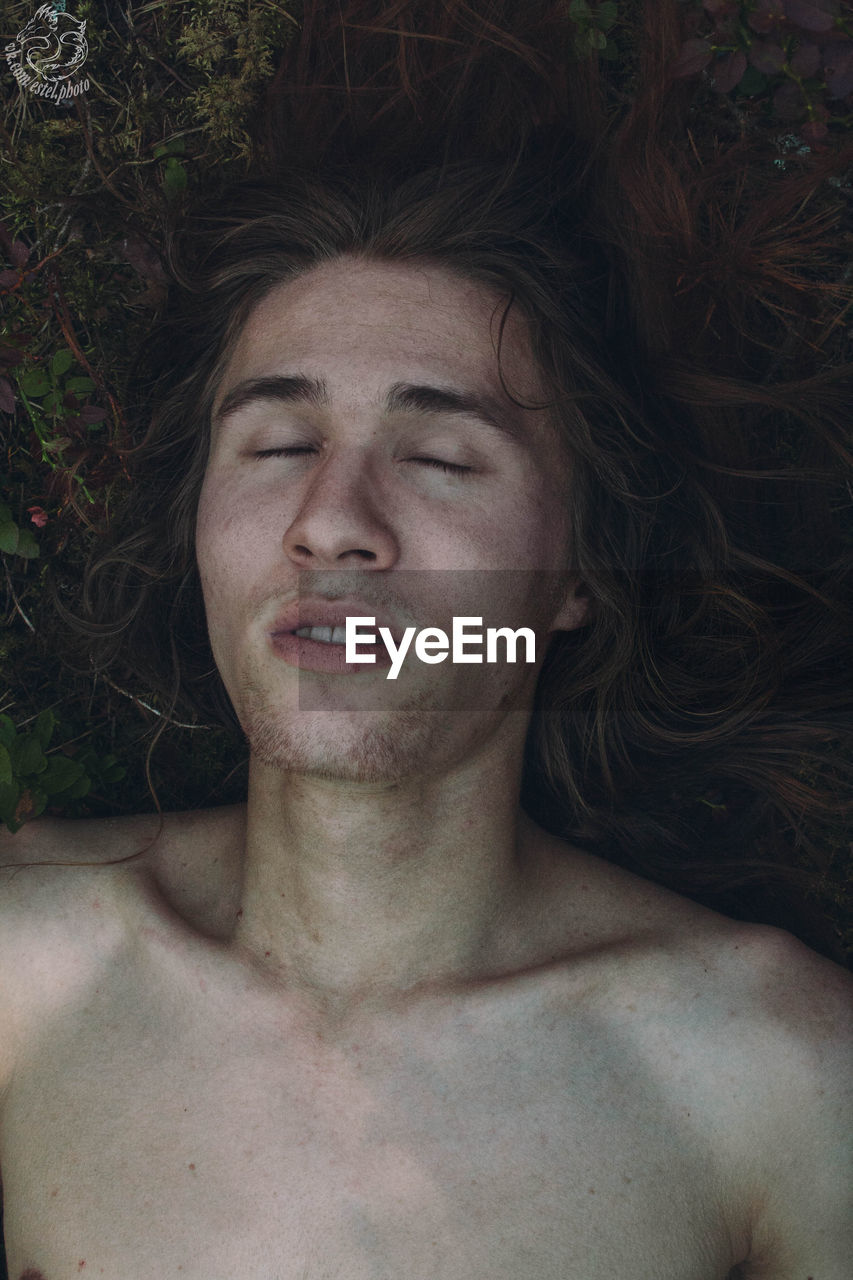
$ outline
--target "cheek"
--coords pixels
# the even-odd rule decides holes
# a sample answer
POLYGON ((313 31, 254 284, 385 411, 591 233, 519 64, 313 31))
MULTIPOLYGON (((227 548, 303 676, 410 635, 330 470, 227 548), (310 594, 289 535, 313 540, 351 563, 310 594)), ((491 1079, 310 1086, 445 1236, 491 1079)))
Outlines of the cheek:
POLYGON ((268 561, 280 548, 281 529, 269 517, 257 500, 249 500, 238 492, 234 484, 220 483, 214 475, 204 481, 198 504, 195 532, 196 558, 206 602, 211 603, 220 600, 235 602, 244 598, 268 561))
POLYGON ((541 490, 530 488, 492 496, 490 503, 465 506, 461 504, 455 509, 413 511, 410 507, 402 526, 409 536, 402 539, 422 568, 438 570, 456 569, 501 571, 557 569, 565 567, 566 522, 552 504, 544 503, 541 490))
POLYGON ((566 511, 539 484, 519 489, 512 502, 495 511, 490 522, 488 542, 491 558, 497 568, 537 570, 556 570, 566 567, 566 549, 568 533, 568 521, 566 511))
POLYGON ((225 510, 215 484, 206 479, 201 490, 196 516, 195 539, 196 558, 201 579, 206 592, 213 587, 221 569, 223 556, 227 552, 229 542, 233 542, 233 517, 225 510))
POLYGON ((271 578, 274 556, 269 547, 269 538, 262 535, 257 504, 247 501, 237 493, 233 482, 220 484, 216 476, 209 476, 204 482, 198 504, 195 529, 195 551, 205 610, 208 633, 214 659, 227 688, 231 689, 246 639, 247 622, 255 617, 258 602, 271 578))

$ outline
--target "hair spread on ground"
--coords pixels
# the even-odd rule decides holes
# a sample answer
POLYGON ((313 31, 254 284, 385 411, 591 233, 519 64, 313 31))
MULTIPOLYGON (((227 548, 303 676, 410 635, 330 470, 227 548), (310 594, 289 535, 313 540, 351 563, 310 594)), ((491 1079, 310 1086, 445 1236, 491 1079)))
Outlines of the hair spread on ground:
POLYGON ((193 549, 194 513, 205 465, 210 407, 228 347, 253 305, 275 284, 343 253, 438 262, 491 287, 527 317, 555 420, 574 463, 569 504, 575 563, 594 605, 590 625, 561 637, 545 661, 528 743, 522 802, 537 822, 577 844, 731 915, 778 924, 838 958, 837 942, 816 899, 826 859, 822 831, 850 814, 850 540, 840 521, 849 498, 851 370, 842 318, 852 296, 848 278, 851 141, 770 164, 767 131, 705 128, 698 81, 672 73, 684 38, 684 5, 672 0, 631 7, 636 59, 614 95, 598 57, 572 58, 565 4, 497 0, 322 4, 308 1, 257 119, 253 168, 247 180, 193 209, 168 234, 169 298, 140 358, 131 395, 139 441, 125 456, 134 483, 125 509, 92 555, 74 628, 99 671, 129 674, 181 719, 236 724, 210 654, 193 549))

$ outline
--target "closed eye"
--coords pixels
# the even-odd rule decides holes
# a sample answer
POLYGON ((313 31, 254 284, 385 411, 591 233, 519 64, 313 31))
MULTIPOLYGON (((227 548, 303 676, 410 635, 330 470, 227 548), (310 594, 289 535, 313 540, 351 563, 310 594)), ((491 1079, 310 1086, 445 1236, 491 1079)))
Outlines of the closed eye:
POLYGON ((472 467, 454 464, 438 459, 427 457, 413 457, 408 460, 420 463, 442 471, 447 474, 462 475, 467 474, 473 471, 472 467))
MULTIPOLYGON (((474 468, 429 457, 414 457, 407 460, 425 465, 451 475, 464 475, 472 472, 474 468)), ((291 457, 302 456, 315 452, 314 446, 288 446, 255 451, 252 455, 254 459, 261 459, 273 457, 291 457)))
POLYGON ((251 455, 256 459, 260 459, 279 456, 283 456, 290 457, 303 455, 314 452, 313 446, 288 446, 256 451, 251 455))

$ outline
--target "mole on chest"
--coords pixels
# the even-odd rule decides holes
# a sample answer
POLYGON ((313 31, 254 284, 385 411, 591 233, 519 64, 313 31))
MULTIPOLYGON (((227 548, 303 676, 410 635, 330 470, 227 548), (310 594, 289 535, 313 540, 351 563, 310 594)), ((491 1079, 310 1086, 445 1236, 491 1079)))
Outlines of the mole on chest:
POLYGON ((19 1278, 19 1280, 45 1280, 43 1273, 38 1270, 29 1267, 27 1270, 23 1272, 19 1278))

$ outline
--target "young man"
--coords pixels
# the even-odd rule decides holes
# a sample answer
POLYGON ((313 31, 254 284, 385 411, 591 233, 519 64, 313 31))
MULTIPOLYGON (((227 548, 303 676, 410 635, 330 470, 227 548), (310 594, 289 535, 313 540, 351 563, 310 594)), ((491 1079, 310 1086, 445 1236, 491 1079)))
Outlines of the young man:
MULTIPOLYGON (((27 867, 2 873, 0 948, 0 1149, 10 1273, 17 1280, 68 1280, 71 1276, 379 1280, 725 1280, 845 1280, 853 1250, 850 1205, 850 984, 841 970, 775 929, 738 924, 550 836, 519 809, 521 772, 535 686, 549 643, 588 624, 591 605, 571 567, 572 460, 541 400, 540 370, 522 314, 510 307, 498 363, 491 323, 501 295, 438 262, 342 253, 271 286, 244 312, 217 372, 194 539, 212 652, 252 752, 246 805, 170 816, 149 852, 125 866, 27 867), (370 615, 391 629, 488 614, 537 633, 537 664, 406 664, 391 696, 382 664, 344 664, 326 634, 294 634, 370 615)), ((113 861, 156 834, 153 818, 37 823, 2 844, 2 862, 113 861)))

